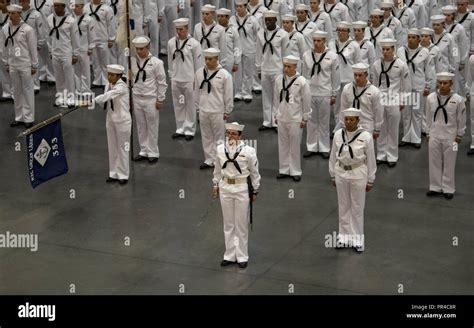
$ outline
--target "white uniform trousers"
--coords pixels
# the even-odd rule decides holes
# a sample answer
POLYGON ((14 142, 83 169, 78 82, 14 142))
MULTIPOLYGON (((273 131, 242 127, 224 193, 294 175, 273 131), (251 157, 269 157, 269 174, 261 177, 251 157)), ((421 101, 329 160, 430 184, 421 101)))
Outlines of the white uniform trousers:
MULTIPOLYGON (((341 108, 340 109, 341 103, 341 97, 342 91, 347 83, 349 82, 343 82, 345 83, 341 83, 341 86, 337 94, 336 98, 336 102, 333 106, 334 115, 335 125, 333 132, 334 133, 341 128, 342 128, 342 125, 340 116, 341 108)), ((344 109, 341 110, 345 110, 345 107, 344 109)))
POLYGON ((171 81, 171 86, 173 101, 176 125, 176 133, 192 136, 196 135, 195 134, 196 128, 196 113, 194 105, 194 82, 181 82, 171 81))
POLYGON ((453 139, 441 139, 430 137, 428 145, 429 155, 429 177, 430 183, 429 190, 438 192, 449 193, 455 193, 455 168, 458 145, 453 139))
POLYGON ((377 140, 377 160, 392 162, 397 162, 398 158, 398 145, 399 129, 400 119, 401 115, 399 106, 384 106, 383 109, 384 115, 379 138, 377 140))
POLYGON ((307 150, 313 152, 330 152, 330 138, 329 134, 331 109, 329 105, 330 101, 330 97, 328 96, 323 97, 317 96, 313 96, 312 99, 311 107, 313 111, 311 116, 307 124, 307 141, 306 139, 307 150))
POLYGON ((12 92, 10 76, 2 62, 0 69, 0 74, 2 90, 2 97, 7 98, 12 98, 12 92))
POLYGON ((261 91, 262 89, 261 81, 258 77, 258 73, 257 70, 254 69, 253 72, 253 81, 252 90, 257 91, 261 91))
POLYGON ((93 65, 94 79, 92 83, 99 86, 105 86, 107 79, 107 65, 109 65, 109 50, 107 42, 103 43, 97 43, 93 51, 92 57, 93 61, 93 65))
POLYGON ((303 130, 300 126, 301 122, 284 122, 278 121, 278 139, 279 161, 279 173, 294 176, 298 176, 302 175, 301 162, 301 143, 303 130))
POLYGON ((339 228, 338 239, 347 245, 350 239, 351 246, 356 247, 364 247, 364 212, 366 193, 367 178, 357 179, 344 179, 336 175, 335 178, 338 200, 339 222, 339 228))
POLYGON ((201 136, 205 159, 204 163, 209 165, 213 165, 216 159, 216 150, 217 146, 225 140, 225 128, 224 113, 211 113, 203 112, 201 108, 199 113, 200 123, 201 136))
POLYGON ((91 86, 90 62, 90 58, 87 52, 81 52, 77 59, 76 65, 75 63, 74 68, 75 76, 74 74, 75 87, 76 91, 81 92, 79 93, 91 92, 90 88, 91 86))
POLYGON ((107 118, 106 124, 109 159, 109 177, 117 179, 124 179, 128 180, 129 176, 129 153, 131 129, 131 121, 119 123, 112 122, 107 118))
POLYGON ((159 158, 158 138, 159 126, 159 112, 156 108, 156 97, 146 97, 135 95, 133 96, 134 106, 134 112, 140 149, 139 155, 151 158, 159 158))
POLYGON ((234 79, 235 97, 241 99, 252 99, 252 89, 254 77, 255 67, 255 54, 242 54, 241 63, 240 63, 238 71, 233 74, 234 79))
POLYGON ((261 80, 262 86, 262 96, 263 118, 263 125, 267 127, 275 127, 276 124, 274 120, 274 114, 276 110, 274 103, 273 105, 274 90, 276 78, 279 74, 268 74, 262 72, 261 74, 262 82, 261 80))
POLYGON ((52 60, 49 54, 48 45, 46 44, 38 51, 39 69, 39 77, 40 81, 50 81, 54 82, 55 81, 53 65, 52 64, 52 60))
POLYGON ((403 136, 402 141, 412 143, 421 143, 421 137, 422 115, 425 104, 426 97, 423 97, 423 92, 417 91, 412 91, 413 99, 419 99, 420 102, 417 107, 414 103, 414 105, 406 105, 402 111, 403 125, 403 136))
POLYGON ((21 68, 9 67, 12 86, 14 98, 15 116, 15 121, 30 123, 34 121, 35 114, 34 91, 34 85, 33 80, 34 78, 31 74, 31 67, 27 67, 21 68))
POLYGON ((74 100, 71 95, 75 92, 74 83, 74 68, 72 62, 72 57, 54 57, 54 55, 52 59, 56 83, 56 103, 59 104, 68 105, 72 104, 74 100), (65 95, 67 98, 63 99, 65 95), (69 101, 69 103, 65 102, 69 101))
POLYGON ((230 261, 247 262, 249 257, 248 254, 248 241, 249 199, 248 190, 232 193, 220 189, 220 198, 223 216, 223 222, 226 251, 225 249, 224 260, 230 261))
POLYGON ((470 148, 473 149, 474 149, 474 94, 469 97, 471 97, 470 104, 470 119, 471 125, 470 123, 471 135, 471 144, 470 148))

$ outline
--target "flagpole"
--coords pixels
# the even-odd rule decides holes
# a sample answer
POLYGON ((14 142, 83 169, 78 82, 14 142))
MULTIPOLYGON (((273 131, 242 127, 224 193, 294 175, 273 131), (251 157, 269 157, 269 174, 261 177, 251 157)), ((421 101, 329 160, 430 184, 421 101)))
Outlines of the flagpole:
POLYGON ((26 135, 36 131, 41 128, 48 125, 61 118, 84 106, 76 106, 62 113, 60 113, 43 121, 24 131, 17 136, 17 138, 21 137, 26 136, 26 135))
POLYGON ((128 72, 129 96, 129 104, 132 123, 131 125, 130 144, 130 159, 133 160, 133 154, 134 146, 133 137, 134 129, 133 125, 134 119, 134 109, 133 102, 132 87, 133 89, 132 82, 131 56, 131 40, 130 21, 129 4, 129 0, 126 0, 126 22, 127 36, 128 58, 128 72))

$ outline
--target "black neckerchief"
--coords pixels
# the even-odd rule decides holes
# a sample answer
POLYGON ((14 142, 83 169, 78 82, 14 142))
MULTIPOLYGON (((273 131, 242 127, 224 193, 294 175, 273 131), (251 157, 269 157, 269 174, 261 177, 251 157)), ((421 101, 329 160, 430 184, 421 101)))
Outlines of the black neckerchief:
POLYGON ((318 14, 313 20, 313 22, 316 23, 316 22, 319 18, 321 14, 321 12, 320 10, 318 14))
POLYGON ((434 40, 433 36, 431 37, 432 41, 433 44, 437 46, 441 41, 445 35, 445 33, 444 31, 436 43, 434 43, 434 40))
POLYGON ((98 22, 100 22, 100 18, 97 13, 101 7, 102 5, 103 4, 99 4, 94 12, 94 9, 93 11, 92 4, 90 4, 90 12, 89 16, 93 16, 98 22))
POLYGON ((355 85, 353 83, 353 92, 354 98, 352 103, 352 107, 355 108, 360 109, 360 99, 370 86, 369 82, 368 84, 359 94, 359 95, 356 94, 357 90, 355 85))
POLYGON ((80 27, 81 24, 85 17, 84 13, 81 17, 80 15, 80 17, 77 24, 79 33, 80 37, 81 35, 82 37, 83 33, 80 27))
POLYGON ((261 6, 261 4, 260 4, 258 5, 257 5, 256 9, 252 12, 251 13, 252 16, 256 16, 255 15, 258 11, 261 6))
POLYGON ((385 75, 386 83, 388 89, 390 86, 390 80, 388 74, 391 69, 396 61, 396 58, 392 60, 392 61, 389 65, 389 66, 387 70, 385 70, 384 65, 384 61, 382 58, 381 63, 381 72, 379 76, 379 88, 380 88, 382 81, 382 75, 385 75))
POLYGON ((331 13, 336 6, 337 3, 336 3, 328 10, 326 7, 327 4, 325 2, 323 6, 324 7, 324 11, 329 14, 331 13))
POLYGON ((203 76, 204 78, 200 85, 200 89, 202 89, 203 88, 205 83, 207 83, 208 87, 208 95, 211 91, 211 80, 216 76, 219 71, 219 69, 217 69, 208 79, 207 77, 207 73, 208 75, 206 68, 203 68, 203 76))
POLYGON ((111 1, 111 8, 113 8, 114 16, 117 15, 118 10, 117 7, 119 0, 116 0, 115 2, 112 0, 111 1))
POLYGON ((41 10, 46 3, 46 0, 43 0, 43 1, 39 7, 37 4, 37 0, 35 0, 34 3, 35 8, 37 11, 41 11, 41 10))
POLYGON ((437 95, 438 106, 435 112, 434 116, 433 121, 436 121, 436 117, 438 113, 439 110, 441 109, 443 113, 446 125, 448 122, 448 117, 446 107, 445 107, 448 103, 452 96, 451 94, 444 103, 444 104, 441 105, 441 101, 439 97, 439 95, 437 95))
POLYGON ((273 0, 270 0, 269 4, 268 5, 266 0, 263 1, 264 6, 268 9, 270 9, 271 5, 273 4, 273 0))
POLYGON ((146 78, 146 73, 145 68, 149 61, 150 61, 151 57, 150 57, 146 59, 142 67, 141 68, 139 64, 139 60, 137 57, 136 62, 138 70, 134 83, 136 84, 139 78, 141 72, 142 74, 142 81, 145 82, 146 78))
POLYGON ((245 28, 245 25, 249 16, 247 15, 244 20, 242 24, 239 24, 239 21, 237 16, 236 18, 236 22, 238 26, 237 31, 240 33, 241 28, 242 29, 244 34, 246 38, 248 37, 247 32, 245 28))
POLYGON ((7 13, 3 22, 0 22, 0 27, 3 27, 7 22, 9 18, 9 16, 7 13))
MULTIPOLYGON (((343 143, 340 147, 338 152, 338 156, 340 156, 342 152, 344 146, 348 146, 349 151, 351 158, 352 160, 353 158, 353 151, 350 145, 350 144, 356 140, 356 138, 365 130, 360 131, 353 136, 353 138, 348 142, 346 142, 345 131, 345 129, 342 129, 341 134, 343 141, 343 143)), ((355 131, 357 132, 357 130, 355 131)))
POLYGON ((370 40, 374 45, 374 47, 376 47, 377 41, 377 39, 376 39, 385 28, 384 26, 381 26, 381 28, 374 36, 372 28, 369 28, 369 31, 371 36, 370 40))
POLYGON ((180 48, 179 45, 179 41, 177 37, 176 36, 175 42, 176 40, 176 48, 173 54, 173 61, 175 58, 177 53, 180 53, 182 58, 183 63, 185 60, 184 53, 182 51, 184 48, 186 44, 189 40, 189 38, 186 39, 181 46, 180 48))
POLYGON ((463 23, 467 18, 468 17, 470 12, 467 12, 459 22, 459 24, 463 24, 463 23))
POLYGON ((210 48, 211 47, 210 42, 208 38, 208 37, 212 32, 216 25, 212 25, 207 34, 205 34, 204 29, 204 23, 202 23, 201 27, 202 37, 200 41, 201 46, 203 42, 205 39, 208 48, 210 48))
POLYGON ((280 92, 280 104, 283 100, 283 95, 286 91, 286 94, 285 99, 288 104, 290 100, 290 95, 289 90, 295 81, 297 80, 298 76, 297 76, 291 80, 291 82, 287 85, 289 86, 285 86, 285 76, 283 76, 282 79, 282 88, 280 92))
POLYGON ((9 25, 8 28, 8 34, 9 34, 7 38, 6 39, 4 44, 5 48, 8 46, 9 40, 11 40, 12 44, 13 47, 14 45, 14 37, 18 32, 21 27, 22 24, 20 22, 20 24, 13 33, 11 33, 11 29, 9 25))
POLYGON ((27 14, 23 20, 24 22, 28 22, 27 21, 29 18, 31 14, 32 10, 30 10, 27 14))
POLYGON ((57 26, 56 23, 56 16, 53 16, 53 27, 50 32, 49 35, 50 36, 52 36, 55 31, 56 33, 56 39, 59 40, 60 36, 59 32, 59 28, 63 25, 66 20, 68 16, 67 13, 61 20, 57 26))
POLYGON ((316 61, 314 53, 312 50, 311 55, 312 53, 313 65, 312 67, 311 78, 314 74, 316 66, 318 67, 318 68, 317 72, 318 76, 321 70, 321 65, 320 65, 322 61, 325 57, 327 53, 327 51, 324 51, 321 56, 319 60, 317 61, 316 61))
POLYGON ((343 52, 348 45, 353 41, 351 40, 347 40, 346 43, 343 47, 343 48, 339 50, 338 41, 339 40, 335 40, 335 44, 336 50, 337 55, 341 56, 343 60, 346 65, 348 64, 346 57, 343 54, 343 52))
POLYGON ((406 6, 401 12, 399 16, 398 17, 396 15, 393 9, 392 10, 392 15, 396 17, 399 21, 405 12, 407 8, 406 6))
POLYGON ((458 23, 453 23, 453 24, 450 29, 449 32, 450 33, 452 33, 457 24, 458 23))
POLYGON ((265 43, 263 47, 262 54, 264 53, 267 45, 269 45, 271 52, 272 56, 274 54, 274 50, 273 46, 271 42, 274 38, 278 32, 278 29, 275 29, 275 31, 270 38, 271 39, 267 39, 267 38, 266 30, 264 30, 264 35, 265 43))
POLYGON ((410 58, 408 53, 408 49, 406 47, 405 49, 405 54, 407 61, 407 65, 411 64, 412 66, 413 73, 415 73, 416 68, 415 67, 415 63, 413 61, 418 54, 420 53, 421 49, 420 49, 410 58))
POLYGON ((238 157, 243 148, 243 147, 238 147, 232 159, 230 157, 227 147, 224 147, 225 154, 227 159, 222 166, 222 169, 224 169, 227 167, 227 163, 233 163, 235 167, 240 174, 242 174, 242 170, 241 170, 240 166, 237 161, 237 157, 238 157))
POLYGON ((303 32, 306 28, 310 22, 309 20, 303 27, 302 29, 298 29, 298 24, 295 24, 295 27, 296 31, 302 34, 303 34, 303 32))

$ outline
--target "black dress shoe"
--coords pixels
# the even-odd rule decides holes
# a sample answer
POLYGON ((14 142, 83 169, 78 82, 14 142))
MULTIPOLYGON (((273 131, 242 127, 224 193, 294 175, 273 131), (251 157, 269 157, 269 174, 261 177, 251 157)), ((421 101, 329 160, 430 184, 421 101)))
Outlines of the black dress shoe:
POLYGON ((421 143, 414 143, 412 144, 414 148, 419 149, 421 148, 421 143))
POLYGON ((271 129, 276 133, 278 133, 278 127, 272 127, 271 129))
POLYGON ((156 157, 150 157, 149 156, 148 161, 150 164, 154 164, 154 163, 158 162, 158 158, 156 157))
POLYGON ((20 126, 24 124, 24 122, 17 121, 13 121, 10 125, 10 127, 15 127, 20 126))
POLYGON ((252 102, 252 99, 244 99, 245 104, 246 103, 248 103, 252 102))
POLYGON ((141 155, 137 155, 137 156, 133 158, 133 161, 137 161, 136 162, 140 161, 147 160, 147 157, 141 155))
POLYGON ((237 263, 234 261, 222 260, 220 264, 221 267, 223 267, 231 265, 237 263))
POLYGON ((392 168, 396 166, 396 162, 387 162, 388 167, 392 168))
POLYGON ((282 179, 290 177, 291 176, 287 174, 283 174, 279 173, 278 175, 277 173, 276 179, 282 179))
POLYGON ((322 152, 321 155, 324 159, 329 159, 330 155, 329 152, 322 152))
POLYGON ((378 165, 386 163, 386 161, 384 160, 378 160, 377 158, 376 163, 378 165))
POLYGON ((239 268, 243 269, 247 267, 248 263, 249 262, 239 262, 238 264, 239 268))
POLYGON ((301 181, 301 176, 294 176, 292 177, 295 182, 297 182, 301 181))
POLYGON ((444 198, 445 198, 449 200, 453 198, 454 197, 453 193, 445 193, 443 194, 444 198))
POLYGON ((119 182, 120 185, 124 185, 128 183, 128 180, 126 179, 120 179, 119 182))
POLYGON ((318 154, 317 152, 310 151, 306 151, 303 155, 304 158, 308 158, 312 156, 314 156, 318 154))
POLYGON ((272 129, 271 127, 267 127, 267 126, 262 125, 257 129, 260 131, 270 130, 272 129))
POLYGON ((204 163, 200 165, 200 168, 201 170, 214 168, 214 167, 213 165, 209 165, 209 164, 204 163))
POLYGON ((467 155, 470 156, 474 155, 474 148, 472 148, 468 150, 467 155))
POLYGON ((253 93, 258 95, 262 93, 262 91, 260 90, 254 90, 252 91, 253 93))
POLYGON ((31 128, 34 124, 33 122, 28 122, 30 123, 24 123, 25 128, 27 129, 31 128))
POLYGON ((106 183, 110 183, 117 182, 120 180, 110 177, 109 176, 106 180, 106 183))
POLYGON ((426 196, 431 197, 439 196, 443 193, 439 192, 438 192, 430 190, 426 193, 426 196))
POLYGON ((13 101, 13 98, 9 97, 0 97, 0 102, 6 102, 13 101))
POLYGON ((40 90, 34 90, 34 94, 37 95, 40 93, 40 90))
POLYGON ((178 138, 185 137, 185 136, 184 134, 174 133, 172 135, 172 139, 176 139, 178 138))
POLYGON ((194 136, 190 135, 186 135, 185 138, 186 141, 190 141, 194 139, 194 136))
POLYGON ((234 100, 234 102, 239 102, 243 100, 240 98, 235 97, 234 100))

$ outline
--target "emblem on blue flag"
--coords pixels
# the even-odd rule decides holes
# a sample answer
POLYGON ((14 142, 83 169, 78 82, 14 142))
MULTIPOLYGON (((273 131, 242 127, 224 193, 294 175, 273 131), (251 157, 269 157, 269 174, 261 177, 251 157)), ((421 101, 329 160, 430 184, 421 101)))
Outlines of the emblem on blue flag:
POLYGON ((33 132, 26 135, 26 141, 28 161, 28 168, 30 181, 33 188, 35 188, 42 183, 68 172, 68 168, 64 146, 62 137, 61 120, 59 119, 33 132))

